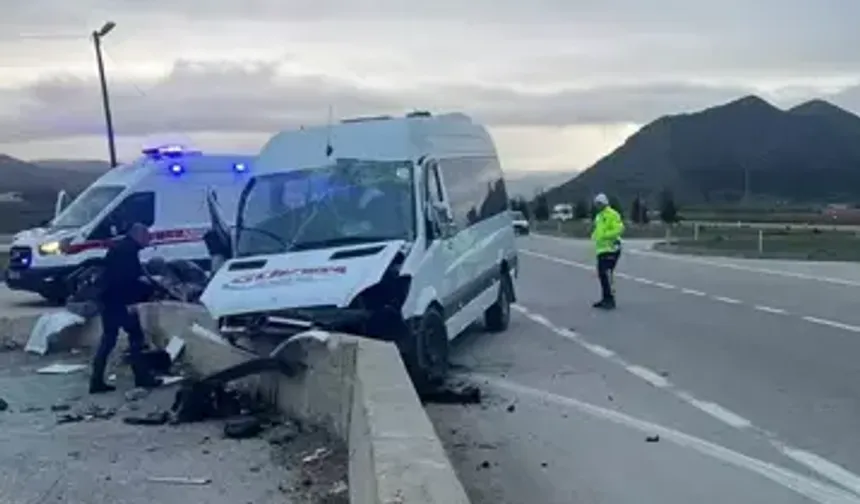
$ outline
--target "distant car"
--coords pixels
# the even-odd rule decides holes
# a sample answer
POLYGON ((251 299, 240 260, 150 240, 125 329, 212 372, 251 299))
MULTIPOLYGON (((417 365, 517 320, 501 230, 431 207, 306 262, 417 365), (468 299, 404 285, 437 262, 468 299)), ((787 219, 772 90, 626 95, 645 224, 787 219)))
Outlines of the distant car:
POLYGON ((513 223, 514 230, 516 234, 521 234, 525 235, 529 234, 530 230, 530 225, 528 220, 525 216, 521 211, 511 211, 511 216, 513 223))

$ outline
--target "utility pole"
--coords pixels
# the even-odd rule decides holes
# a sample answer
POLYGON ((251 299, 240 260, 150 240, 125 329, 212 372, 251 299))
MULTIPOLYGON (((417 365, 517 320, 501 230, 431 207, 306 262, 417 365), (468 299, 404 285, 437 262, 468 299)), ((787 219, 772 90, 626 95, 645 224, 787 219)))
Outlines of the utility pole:
POLYGON ((107 35, 115 28, 116 24, 111 21, 107 21, 99 31, 93 31, 92 36, 95 51, 100 82, 105 119, 110 161, 111 168, 117 167, 117 160, 113 127, 108 90, 104 67, 101 45, 102 39, 107 35))

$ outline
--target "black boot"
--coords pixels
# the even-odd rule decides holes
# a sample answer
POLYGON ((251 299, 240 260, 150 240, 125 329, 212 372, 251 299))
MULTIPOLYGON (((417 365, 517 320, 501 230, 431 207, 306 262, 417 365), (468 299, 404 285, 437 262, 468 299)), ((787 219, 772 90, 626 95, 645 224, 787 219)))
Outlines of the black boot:
POLYGON ((89 391, 90 394, 100 394, 112 392, 116 390, 115 386, 108 384, 101 378, 94 378, 90 380, 89 391))
POLYGON ((600 309, 611 310, 616 308, 616 304, 614 298, 608 298, 600 301, 596 302, 592 305, 595 308, 600 309))
POLYGON ((104 375, 106 366, 106 359, 96 356, 93 365, 89 388, 89 394, 98 394, 112 392, 116 390, 114 386, 107 384, 104 379, 104 375))

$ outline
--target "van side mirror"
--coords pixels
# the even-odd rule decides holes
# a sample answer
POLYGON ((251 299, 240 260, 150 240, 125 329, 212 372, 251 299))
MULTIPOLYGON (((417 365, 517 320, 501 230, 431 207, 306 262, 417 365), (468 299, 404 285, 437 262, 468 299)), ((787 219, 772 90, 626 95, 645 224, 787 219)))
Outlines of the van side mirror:
POLYGON ((449 238, 457 233, 457 227, 452 215, 450 209, 447 205, 440 203, 434 203, 428 206, 429 214, 428 219, 433 225, 435 229, 437 237, 442 238, 449 238))

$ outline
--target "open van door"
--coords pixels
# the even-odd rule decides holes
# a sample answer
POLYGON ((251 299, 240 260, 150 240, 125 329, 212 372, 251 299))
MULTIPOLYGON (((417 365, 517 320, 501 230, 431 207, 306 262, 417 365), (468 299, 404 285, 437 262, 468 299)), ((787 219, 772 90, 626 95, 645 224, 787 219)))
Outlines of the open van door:
POLYGON ((65 190, 60 190, 57 195, 55 203, 54 218, 55 218, 64 210, 68 203, 70 198, 68 194, 65 190))
POLYGON ((217 192, 213 189, 209 189, 207 193, 207 203, 210 219, 210 230, 204 234, 204 240, 212 262, 211 273, 215 273, 225 261, 233 257, 233 246, 231 236, 230 227, 223 215, 223 212, 217 200, 217 192))

